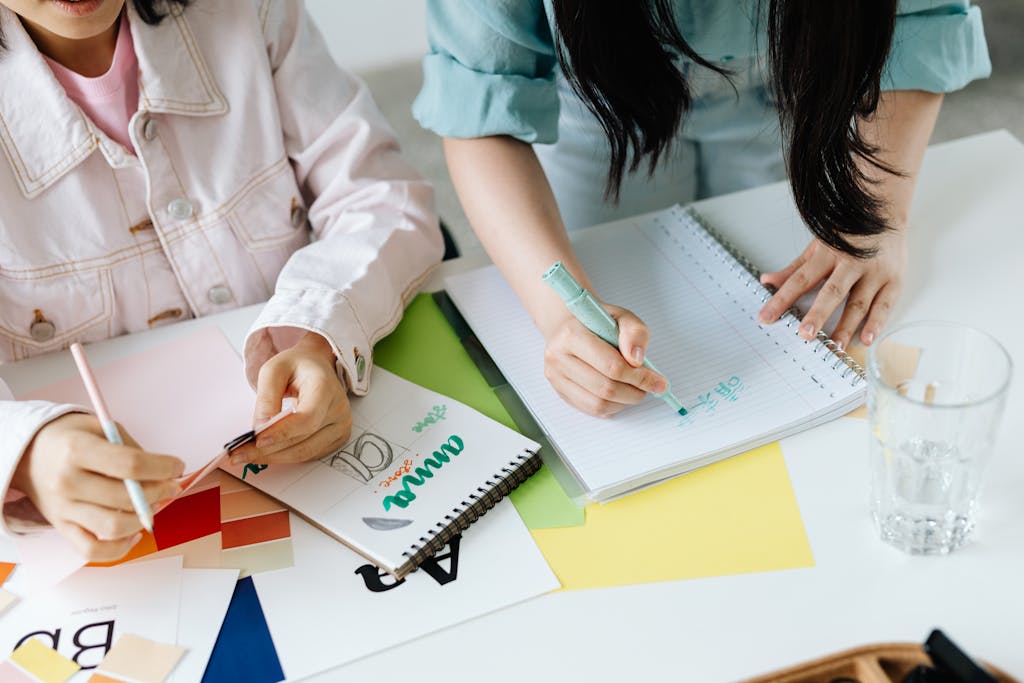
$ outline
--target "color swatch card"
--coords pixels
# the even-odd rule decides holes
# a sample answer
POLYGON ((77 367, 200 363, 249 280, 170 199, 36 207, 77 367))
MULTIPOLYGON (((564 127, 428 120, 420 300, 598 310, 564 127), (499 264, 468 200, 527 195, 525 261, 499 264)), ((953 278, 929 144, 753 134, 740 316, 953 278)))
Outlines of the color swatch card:
MULTIPOLYGON (((111 646, 122 633, 137 633, 161 642, 175 642, 177 638, 182 591, 182 567, 180 558, 167 558, 145 563, 124 565, 112 568, 84 568, 52 588, 17 603, 0 620, 0 652, 9 653, 30 638, 35 638, 83 668, 69 680, 76 683, 87 680, 91 669, 100 663, 111 646)), ((11 590, 18 592, 18 581, 16 576, 12 581, 11 590)))
POLYGON ((464 528, 539 466, 537 444, 501 424, 448 397, 432 392, 379 368, 375 370, 369 395, 352 399, 353 437, 341 450, 314 461, 298 464, 278 464, 267 467, 223 465, 224 469, 279 500, 314 525, 398 577, 412 570, 421 558, 429 557, 431 545, 442 545, 447 535, 464 528))
MULTIPOLYGON (((294 517, 295 567, 252 577, 284 672, 289 680, 302 678, 438 630, 557 589, 559 585, 510 501, 502 501, 462 537, 455 537, 444 549, 403 580, 396 580, 294 517)), ((407 666, 406 678, 416 678, 419 664, 396 658, 387 679, 398 679, 407 666)), ((343 673, 336 680, 347 680, 343 673)))
POLYGON ((692 211, 678 207, 621 222, 616 228, 576 242, 574 247, 600 298, 632 310, 648 324, 651 334, 649 357, 667 377, 689 414, 682 417, 653 396, 608 420, 590 417, 563 402, 545 378, 543 364, 544 340, 498 270, 492 266, 447 278, 448 292, 493 359, 556 446, 587 498, 602 502, 631 491, 745 451, 845 414, 864 401, 865 383, 852 363, 826 339, 806 343, 797 335, 798 319, 790 313, 773 325, 760 324, 757 315, 770 294, 751 271, 707 230, 692 211))

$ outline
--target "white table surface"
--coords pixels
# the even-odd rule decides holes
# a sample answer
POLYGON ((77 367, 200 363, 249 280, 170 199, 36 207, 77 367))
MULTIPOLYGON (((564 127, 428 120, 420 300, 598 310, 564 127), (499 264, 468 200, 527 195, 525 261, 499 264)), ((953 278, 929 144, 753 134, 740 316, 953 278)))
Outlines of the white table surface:
MULTIPOLYGON (((981 327, 999 338, 1017 362, 1003 428, 983 494, 984 505, 974 543, 948 557, 910 557, 876 540, 867 513, 867 424, 845 418, 781 442, 815 560, 813 568, 552 594, 449 628, 316 677, 317 681, 440 681, 648 680, 661 677, 688 682, 720 682, 749 677, 857 645, 887 641, 920 642, 937 625, 972 654, 1024 679, 1024 404, 1024 306, 1019 287, 1024 266, 1024 145, 1004 131, 939 145, 929 150, 911 211, 910 266, 904 293, 892 320, 951 319, 981 327)), ((780 268, 802 250, 808 240, 784 183, 699 202, 697 209, 763 270, 780 268)), ((258 306, 109 341, 90 354, 99 363, 206 325, 218 324, 238 346, 258 306)), ((0 366, 0 374, 17 393, 75 374, 66 354, 0 366)), ((427 290, 443 287, 443 276, 487 262, 480 254, 445 263, 426 285, 427 290)))

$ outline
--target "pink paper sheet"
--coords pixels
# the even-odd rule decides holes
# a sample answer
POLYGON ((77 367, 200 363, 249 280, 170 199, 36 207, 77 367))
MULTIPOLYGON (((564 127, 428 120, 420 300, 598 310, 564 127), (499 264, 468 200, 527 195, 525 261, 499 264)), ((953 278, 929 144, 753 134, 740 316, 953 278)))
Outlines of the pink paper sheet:
MULTIPOLYGON (((220 462, 224 444, 234 436, 250 428, 255 395, 245 380, 241 361, 222 333, 217 328, 208 328, 93 369, 113 418, 145 449, 154 453, 175 455, 185 462, 186 479, 193 483, 198 479, 187 476, 199 470, 209 471, 220 462)), ((29 537, 15 538, 15 544, 30 577, 31 589, 41 589, 60 581, 85 563, 68 542, 56 532, 51 531, 29 537)), ((38 399, 89 406, 89 400, 82 382, 77 376, 17 398, 38 399)))
MULTIPOLYGON (((185 461, 187 473, 205 467, 217 455, 228 440, 251 426, 255 395, 244 378, 241 360, 218 328, 206 328, 195 333, 93 369, 113 418, 147 451, 173 455, 185 461)), ((90 406, 83 382, 76 376, 18 398, 37 399, 90 406)))

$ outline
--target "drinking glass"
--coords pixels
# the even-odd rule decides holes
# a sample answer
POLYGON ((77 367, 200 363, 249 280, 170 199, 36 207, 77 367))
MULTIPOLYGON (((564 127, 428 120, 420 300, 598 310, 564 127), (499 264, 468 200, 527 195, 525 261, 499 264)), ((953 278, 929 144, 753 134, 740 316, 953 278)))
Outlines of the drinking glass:
POLYGON ((947 322, 914 322, 891 330, 870 347, 868 357, 871 478, 870 510, 881 539, 905 551, 917 554, 946 554, 963 545, 970 537, 976 521, 982 478, 992 453, 1012 373, 1012 360, 1002 345, 990 335, 968 326, 947 322))

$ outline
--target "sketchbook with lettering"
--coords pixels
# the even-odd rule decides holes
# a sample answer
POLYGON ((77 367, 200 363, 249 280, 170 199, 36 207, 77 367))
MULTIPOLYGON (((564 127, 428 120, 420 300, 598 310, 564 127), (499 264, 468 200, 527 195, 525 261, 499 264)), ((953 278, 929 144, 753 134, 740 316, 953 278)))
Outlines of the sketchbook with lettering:
POLYGON ((555 393, 543 374, 544 340, 494 265, 450 277, 446 281, 447 291, 497 365, 548 436, 584 498, 604 501, 748 450, 845 414, 864 401, 865 383, 862 369, 823 334, 807 343, 797 335, 800 312, 792 310, 775 324, 761 324, 756 316, 771 293, 760 284, 756 270, 715 235, 693 209, 678 207, 624 221, 619 229, 576 240, 574 247, 599 296, 636 312, 651 328, 649 356, 669 379, 689 413, 682 418, 653 396, 609 419, 591 418, 568 405, 555 393))
POLYGON ((285 504, 304 519, 400 579, 440 549, 540 467, 538 444, 463 404, 376 367, 370 394, 351 399, 352 438, 341 450, 307 463, 235 466, 224 464, 222 468, 285 504))

